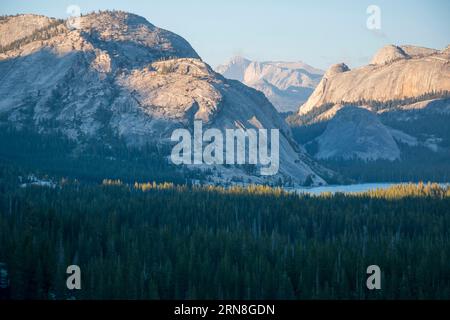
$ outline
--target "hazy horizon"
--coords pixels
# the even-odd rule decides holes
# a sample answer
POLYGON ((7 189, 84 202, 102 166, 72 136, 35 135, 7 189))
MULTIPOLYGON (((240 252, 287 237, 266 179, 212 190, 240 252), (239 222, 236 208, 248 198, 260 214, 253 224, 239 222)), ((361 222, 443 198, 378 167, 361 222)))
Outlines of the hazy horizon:
POLYGON ((267 0, 239 2, 235 0, 220 3, 200 0, 187 2, 179 0, 167 1, 151 1, 144 3, 137 1, 129 1, 125 3, 118 1, 46 1, 34 2, 19 0, 10 3, 0 3, 0 15, 28 13, 40 14, 60 18, 68 18, 67 8, 71 5, 79 6, 83 14, 99 10, 114 9, 127 11, 144 17, 153 24, 179 34, 188 40, 204 61, 214 67, 227 61, 232 57, 238 55, 252 60, 265 61, 302 61, 317 68, 326 69, 333 63, 345 62, 352 68, 368 63, 375 52, 385 44, 408 44, 440 49, 445 48, 450 42, 450 2, 445 0, 427 1, 420 0, 408 1, 403 0, 395 1, 324 1, 319 4, 309 1, 277 1, 267 0), (381 11, 381 29, 373 31, 366 28, 366 22, 369 16, 366 11, 369 5, 377 5, 381 11))

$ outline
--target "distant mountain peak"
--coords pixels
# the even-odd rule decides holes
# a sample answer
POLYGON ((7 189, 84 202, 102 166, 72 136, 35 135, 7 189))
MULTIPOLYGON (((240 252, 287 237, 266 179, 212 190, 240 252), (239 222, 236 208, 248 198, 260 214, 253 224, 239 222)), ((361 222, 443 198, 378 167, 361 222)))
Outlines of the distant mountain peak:
POLYGON ((233 56, 226 64, 217 66, 215 71, 221 74, 230 79, 238 80, 239 81, 244 82, 244 76, 246 68, 250 65, 252 61, 245 58, 241 56, 233 56))
POLYGON ((229 60, 228 64, 244 64, 249 63, 252 61, 242 56, 238 55, 236 55, 229 60))
POLYGON ((228 63, 217 67, 216 70, 227 78, 240 81, 247 85, 263 92, 266 96, 280 112, 285 112, 294 111, 297 105, 307 99, 319 82, 324 72, 303 62, 263 61, 265 62, 252 61, 239 56, 230 59, 228 63))

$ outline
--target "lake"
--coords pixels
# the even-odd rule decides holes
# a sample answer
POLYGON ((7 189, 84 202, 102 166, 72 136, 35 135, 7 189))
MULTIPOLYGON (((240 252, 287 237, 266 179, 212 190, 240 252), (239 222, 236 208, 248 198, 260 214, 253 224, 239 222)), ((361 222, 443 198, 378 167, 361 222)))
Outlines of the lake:
MULTIPOLYGON (((334 185, 315 187, 303 187, 291 189, 286 189, 289 191, 293 191, 299 193, 307 193, 316 195, 328 192, 334 193, 338 192, 347 193, 355 193, 378 189, 386 189, 394 185, 398 185, 403 183, 362 183, 364 184, 342 185, 334 185)), ((448 183, 439 183, 443 186, 448 185, 448 183)))

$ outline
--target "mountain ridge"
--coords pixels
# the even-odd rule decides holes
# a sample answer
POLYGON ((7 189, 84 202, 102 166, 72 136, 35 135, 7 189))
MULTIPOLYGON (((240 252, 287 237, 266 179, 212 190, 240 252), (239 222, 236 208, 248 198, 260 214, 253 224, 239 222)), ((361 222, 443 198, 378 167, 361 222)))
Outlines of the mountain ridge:
MULTIPOLYGON (((316 172, 331 173, 313 162, 294 141, 289 127, 263 94, 236 81, 228 80, 215 72, 202 60, 186 40, 173 33, 156 27, 141 17, 121 11, 113 11, 80 16, 80 28, 70 29, 63 22, 56 34, 40 34, 40 38, 30 38, 0 55, 0 70, 3 76, 0 86, 0 125, 13 125, 16 129, 31 128, 42 134, 59 132, 81 145, 93 142, 102 143, 115 136, 131 147, 139 147, 149 143, 170 143, 170 131, 182 127, 190 129, 194 120, 201 120, 208 126, 221 129, 241 127, 254 129, 256 124, 262 128, 280 130, 280 173, 270 178, 269 182, 283 181, 301 184, 308 180, 313 184, 326 184, 325 180, 316 172)), ((266 180, 237 168, 233 171, 220 167, 214 167, 220 174, 214 174, 215 179, 230 181, 236 177, 261 184, 266 180)))
POLYGON ((252 61, 243 57, 237 56, 230 59, 227 64, 218 66, 215 70, 228 78, 237 80, 264 93, 268 99, 272 102, 279 112, 289 112, 294 111, 299 103, 306 100, 320 81, 323 71, 312 67, 301 61, 295 62, 269 61, 257 62, 259 61, 252 61))
POLYGON ((448 48, 439 50, 408 45, 397 46, 389 45, 380 49, 374 56, 370 64, 351 70, 344 62, 330 66, 309 100, 299 107, 297 114, 288 117, 288 121, 295 130, 304 134, 308 139, 300 137, 296 133, 296 139, 306 145, 311 154, 320 159, 326 159, 325 163, 336 169, 336 165, 328 160, 335 160, 343 167, 350 166, 349 161, 362 170, 358 173, 362 175, 372 166, 369 162, 374 162, 372 167, 383 166, 387 172, 392 165, 382 161, 396 162, 407 168, 410 164, 413 172, 419 165, 428 176, 433 176, 422 159, 427 158, 445 171, 447 167, 444 163, 450 154, 449 144, 450 140, 449 131, 439 127, 449 118, 450 98, 450 57, 448 48))
POLYGON ((331 66, 320 83, 307 101, 299 107, 297 114, 301 116, 306 115, 314 109, 326 104, 335 105, 343 102, 348 103, 357 103, 362 100, 370 100, 382 102, 397 99, 404 99, 441 91, 450 90, 450 55, 445 49, 441 51, 413 46, 396 46, 390 45, 382 48, 375 54, 371 64, 351 70, 344 63, 331 66))

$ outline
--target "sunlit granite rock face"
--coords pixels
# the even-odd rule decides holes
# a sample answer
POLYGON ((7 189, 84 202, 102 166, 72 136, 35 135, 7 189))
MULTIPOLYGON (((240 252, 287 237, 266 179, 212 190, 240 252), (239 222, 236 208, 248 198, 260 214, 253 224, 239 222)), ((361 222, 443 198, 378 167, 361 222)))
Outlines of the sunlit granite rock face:
MULTIPOLYGON (((88 143, 102 143, 112 136, 121 139, 129 146, 140 147, 147 143, 170 143, 171 134, 175 128, 192 128, 194 120, 202 120, 205 126, 224 130, 228 128, 260 128, 280 130, 280 174, 267 178, 272 181, 283 180, 301 184, 307 179, 315 184, 325 184, 318 172, 324 170, 307 156, 303 150, 293 141, 289 127, 263 94, 237 81, 228 80, 211 69, 198 55, 188 42, 176 34, 156 27, 141 17, 124 12, 102 12, 81 17, 74 29, 65 22, 34 15, 8 17, 0 22, 0 30, 14 30, 14 36, 3 42, 17 44, 2 51, 0 58, 0 126, 13 126, 17 129, 27 128, 43 134, 57 132, 68 137, 81 145, 88 143)), ((239 168, 228 175, 247 176, 239 168)), ((261 177, 248 177, 250 181, 265 182, 261 177)), ((230 169, 218 168, 228 173, 230 169)))

